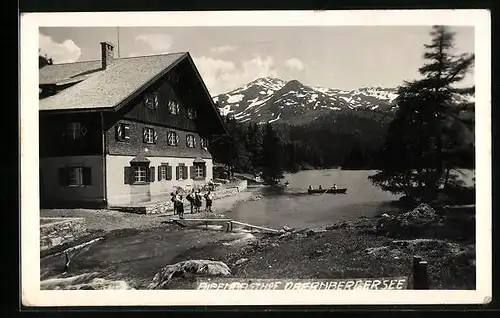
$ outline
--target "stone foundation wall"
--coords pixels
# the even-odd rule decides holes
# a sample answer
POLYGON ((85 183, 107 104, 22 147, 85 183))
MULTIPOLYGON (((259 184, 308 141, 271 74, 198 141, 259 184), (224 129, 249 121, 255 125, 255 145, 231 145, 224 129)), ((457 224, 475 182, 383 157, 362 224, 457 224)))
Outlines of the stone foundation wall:
POLYGON ((87 234, 87 231, 84 218, 41 218, 40 231, 40 250, 43 251, 75 240, 87 234))

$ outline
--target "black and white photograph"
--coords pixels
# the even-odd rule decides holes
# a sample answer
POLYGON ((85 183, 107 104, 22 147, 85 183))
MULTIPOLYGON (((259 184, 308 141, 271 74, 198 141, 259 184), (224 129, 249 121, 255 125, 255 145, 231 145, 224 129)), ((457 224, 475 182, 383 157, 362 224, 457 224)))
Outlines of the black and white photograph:
POLYGON ((442 10, 372 11, 290 12, 280 17, 277 12, 237 12, 28 14, 21 17, 21 134, 22 178, 21 253, 23 304, 36 306, 95 305, 328 304, 486 303, 491 295, 491 241, 490 18, 487 10, 442 10))

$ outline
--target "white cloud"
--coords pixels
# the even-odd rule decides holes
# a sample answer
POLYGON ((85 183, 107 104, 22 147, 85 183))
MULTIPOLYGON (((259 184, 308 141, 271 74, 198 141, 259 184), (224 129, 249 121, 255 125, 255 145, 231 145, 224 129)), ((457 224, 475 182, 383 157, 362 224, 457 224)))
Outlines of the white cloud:
POLYGON ((139 42, 136 47, 138 49, 128 55, 129 57, 150 55, 157 54, 162 54, 169 53, 170 48, 173 44, 173 40, 171 36, 167 34, 159 33, 148 33, 146 34, 142 34, 135 37, 135 41, 139 42), (147 46, 143 46, 145 43, 147 46))
POLYGON ((214 53, 218 53, 221 54, 231 52, 236 50, 237 48, 234 46, 226 45, 224 46, 214 47, 210 49, 210 52, 214 53))
POLYGON ((304 63, 300 60, 297 58, 291 58, 285 61, 285 66, 291 70, 294 71, 302 71, 304 68, 304 63))
POLYGON ((278 77, 277 73, 274 67, 274 60, 270 57, 263 58, 260 56, 255 56, 253 59, 244 61, 237 65, 234 62, 202 56, 203 57, 193 57, 196 65, 200 73, 212 96, 229 91, 256 79, 262 77, 278 77))
POLYGON ((55 41, 51 37, 40 33, 39 36, 39 42, 40 54, 45 55, 53 59, 54 64, 63 63, 71 63, 77 61, 81 55, 81 48, 77 46, 73 40, 67 39, 60 43, 55 41))

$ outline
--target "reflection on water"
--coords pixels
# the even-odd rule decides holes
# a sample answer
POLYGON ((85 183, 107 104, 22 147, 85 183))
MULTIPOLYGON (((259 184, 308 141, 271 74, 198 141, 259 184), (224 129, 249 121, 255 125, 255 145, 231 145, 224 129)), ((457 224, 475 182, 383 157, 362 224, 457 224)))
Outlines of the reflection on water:
POLYGON ((304 171, 294 174, 286 174, 285 179, 290 182, 290 187, 265 187, 261 189, 262 199, 257 201, 243 202, 236 207, 235 211, 231 213, 231 217, 237 220, 254 224, 278 228, 284 225, 295 227, 320 227, 336 221, 354 219, 364 216, 371 216, 380 211, 388 212, 396 208, 388 203, 398 199, 398 197, 374 187, 367 178, 374 171, 346 171, 345 170, 314 170, 304 171), (320 185, 325 189, 331 187, 334 183, 340 188, 347 188, 347 194, 308 194, 306 189, 310 186, 316 189, 320 185))

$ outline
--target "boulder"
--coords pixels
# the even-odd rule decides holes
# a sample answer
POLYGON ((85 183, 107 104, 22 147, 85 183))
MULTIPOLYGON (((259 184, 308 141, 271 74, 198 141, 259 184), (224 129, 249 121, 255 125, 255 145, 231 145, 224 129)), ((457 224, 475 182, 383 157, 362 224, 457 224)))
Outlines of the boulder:
POLYGON ((283 228, 282 229, 286 232, 292 232, 293 230, 293 229, 287 226, 283 226, 283 228))
POLYGON ((427 204, 423 203, 411 211, 400 215, 399 214, 398 219, 402 226, 418 226, 432 224, 437 223, 441 221, 441 217, 437 214, 433 208, 427 204))
POLYGON ((228 276, 232 274, 228 266, 224 262, 209 260, 189 260, 166 266, 155 275, 151 283, 149 284, 148 289, 161 289, 168 285, 171 282, 172 278, 186 278, 196 276, 228 276))

